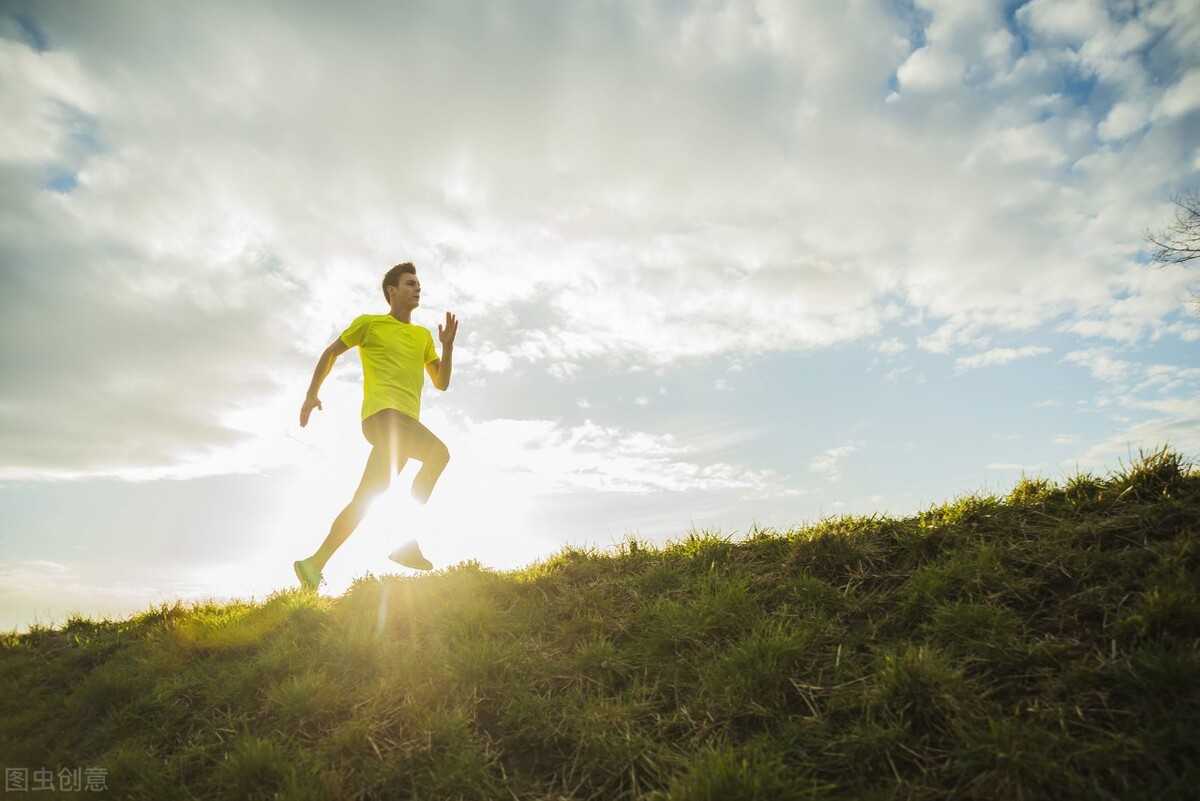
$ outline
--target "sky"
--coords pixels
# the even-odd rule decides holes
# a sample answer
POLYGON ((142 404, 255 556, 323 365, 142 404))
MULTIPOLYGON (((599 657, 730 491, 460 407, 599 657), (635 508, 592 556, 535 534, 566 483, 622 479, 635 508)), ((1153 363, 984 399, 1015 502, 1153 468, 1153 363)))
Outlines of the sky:
POLYGON ((1106 476, 1164 444, 1193 461, 1200 455, 1200 265, 1153 264, 1146 235, 1168 229, 1181 193, 1200 188, 1200 0, 733 2, 429 2, 394 3, 0 3, 0 613, 0 630, 59 624, 69 615, 121 616, 173 600, 256 598, 296 585, 291 562, 313 553, 356 488, 370 447, 359 430, 363 378, 357 349, 342 355, 320 390, 322 406, 302 429, 298 414, 320 353, 357 315, 388 313, 379 282, 393 263, 413 261, 424 291, 411 320, 436 332, 448 310, 459 319, 449 391, 425 385, 420 420, 450 447, 451 460, 425 508, 407 496, 419 463, 411 461, 326 569, 326 593, 340 594, 356 577, 402 571, 385 554, 413 536, 438 567, 472 559, 495 569, 519 568, 569 546, 611 548, 630 536, 660 544, 701 530, 739 539, 757 528, 786 531, 839 515, 909 515, 967 494, 1005 494, 1022 477, 1106 476))

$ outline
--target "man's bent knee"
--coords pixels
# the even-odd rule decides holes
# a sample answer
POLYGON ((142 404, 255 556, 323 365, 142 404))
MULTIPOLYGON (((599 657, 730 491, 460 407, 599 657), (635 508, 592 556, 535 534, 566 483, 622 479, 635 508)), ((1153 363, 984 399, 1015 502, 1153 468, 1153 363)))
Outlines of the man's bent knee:
POLYGON ((356 495, 347 507, 347 511, 356 523, 360 522, 366 517, 374 503, 378 499, 379 495, 356 495))
POLYGON ((364 508, 372 504, 375 500, 386 492, 390 484, 390 479, 388 481, 361 486, 358 488, 352 501, 352 505, 364 508))

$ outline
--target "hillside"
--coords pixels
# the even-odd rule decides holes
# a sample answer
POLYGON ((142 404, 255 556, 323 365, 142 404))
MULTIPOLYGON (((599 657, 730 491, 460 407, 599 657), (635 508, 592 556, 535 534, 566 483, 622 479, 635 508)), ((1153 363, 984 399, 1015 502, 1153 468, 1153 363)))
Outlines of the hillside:
POLYGON ((367 577, 336 599, 287 590, 255 603, 162 606, 123 621, 72 619, 62 627, 0 637, 0 761, 6 768, 49 769, 99 768, 105 792, 9 792, 6 797, 161 799, 711 799, 1162 799, 1196 797, 1200 763, 1200 475, 1166 448, 1102 479, 1081 473, 1064 483, 1023 479, 1005 497, 970 495, 903 519, 843 516, 787 532, 757 530, 740 542, 701 532, 657 549, 631 539, 611 553, 570 549, 521 571, 496 573, 469 563, 419 578, 367 577))

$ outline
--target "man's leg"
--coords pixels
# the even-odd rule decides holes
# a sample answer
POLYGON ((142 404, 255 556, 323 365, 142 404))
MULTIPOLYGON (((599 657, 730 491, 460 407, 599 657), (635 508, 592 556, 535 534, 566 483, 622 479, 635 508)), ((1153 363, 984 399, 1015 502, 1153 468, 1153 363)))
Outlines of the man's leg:
MULTIPOLYGON (((406 417, 398 423, 403 431, 404 453, 421 462, 422 466, 414 480, 412 488, 412 496, 421 505, 426 504, 438 479, 449 461, 449 452, 444 443, 418 421, 410 417, 406 417)), ((421 553, 419 545, 415 539, 407 542, 389 554, 389 558, 404 566, 420 570, 430 570, 434 565, 421 553)))
POLYGON ((411 456, 421 462, 422 466, 414 480, 411 491, 412 496, 418 503, 423 505, 427 503, 438 479, 448 463, 450 456, 447 446, 427 428, 418 421, 413 421, 412 441, 409 452, 411 456))
MULTIPOLYGON (((328 560, 350 535, 365 516, 370 506, 376 498, 389 488, 392 475, 392 456, 385 443, 373 447, 354 497, 335 519, 325 540, 316 553, 307 560, 312 565, 321 572, 328 560)), ((400 464, 398 469, 403 467, 404 457, 400 456, 400 464)))

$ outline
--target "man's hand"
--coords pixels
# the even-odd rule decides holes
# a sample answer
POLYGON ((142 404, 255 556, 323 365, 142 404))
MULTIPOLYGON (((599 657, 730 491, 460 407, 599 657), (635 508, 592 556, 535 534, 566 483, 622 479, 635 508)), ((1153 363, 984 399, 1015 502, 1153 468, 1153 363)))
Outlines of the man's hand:
POLYGON ((314 408, 322 409, 321 402, 316 396, 308 396, 305 400, 300 415, 300 423, 301 427, 306 426, 310 414, 314 408))
POLYGON ((456 317, 447 311, 445 320, 444 329, 441 323, 438 327, 438 335, 443 347, 443 351, 448 348, 452 348, 457 329, 458 322, 456 317))

